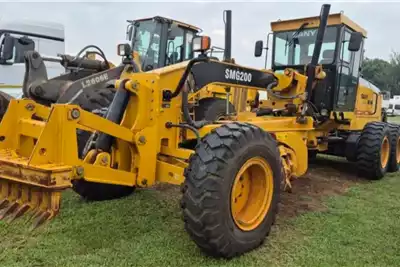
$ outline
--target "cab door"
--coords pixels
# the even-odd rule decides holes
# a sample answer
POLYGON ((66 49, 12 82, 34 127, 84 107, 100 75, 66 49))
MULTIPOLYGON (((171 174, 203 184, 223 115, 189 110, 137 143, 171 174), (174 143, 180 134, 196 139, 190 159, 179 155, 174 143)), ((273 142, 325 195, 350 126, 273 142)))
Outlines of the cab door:
POLYGON ((363 41, 361 47, 357 52, 352 52, 348 50, 348 47, 351 34, 352 31, 346 27, 344 27, 342 33, 339 62, 337 72, 338 70, 337 81, 337 88, 335 98, 335 103, 334 111, 353 111, 355 107, 356 98, 358 85, 359 81, 360 65, 362 55, 363 47, 363 41))

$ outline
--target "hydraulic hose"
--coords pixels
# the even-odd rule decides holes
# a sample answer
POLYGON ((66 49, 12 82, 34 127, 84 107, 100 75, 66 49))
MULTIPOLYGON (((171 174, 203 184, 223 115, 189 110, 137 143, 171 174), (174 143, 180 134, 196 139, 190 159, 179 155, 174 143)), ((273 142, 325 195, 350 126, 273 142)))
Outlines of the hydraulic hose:
POLYGON ((166 128, 170 128, 175 127, 180 128, 187 129, 193 132, 195 135, 198 143, 202 142, 201 141, 200 135, 197 129, 194 127, 187 124, 174 124, 170 122, 167 122, 166 124, 166 128))
POLYGON ((266 89, 268 93, 277 98, 282 99, 294 99, 298 98, 300 94, 298 94, 294 96, 284 96, 275 94, 272 90, 273 87, 277 86, 278 83, 276 81, 271 83, 267 86, 267 88, 266 89))
POLYGON ((183 87, 185 82, 187 79, 194 64, 201 62, 208 62, 209 58, 204 57, 201 58, 196 58, 191 60, 188 64, 183 75, 182 76, 175 90, 169 97, 169 99, 171 99, 177 97, 180 93, 183 87))

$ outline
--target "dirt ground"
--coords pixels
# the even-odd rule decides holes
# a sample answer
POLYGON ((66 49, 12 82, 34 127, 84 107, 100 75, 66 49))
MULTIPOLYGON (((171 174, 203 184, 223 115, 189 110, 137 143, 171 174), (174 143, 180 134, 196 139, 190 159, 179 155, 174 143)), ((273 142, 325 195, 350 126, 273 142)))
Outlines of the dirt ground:
MULTIPOLYGON (((322 211, 326 209, 323 203, 323 199, 330 196, 344 194, 349 187, 359 183, 365 183, 367 181, 357 176, 356 169, 352 163, 333 157, 320 156, 312 163, 310 163, 307 173, 302 177, 292 181, 292 192, 282 192, 278 218, 277 219, 277 224, 286 219, 297 216, 304 213, 314 211, 322 211)), ((160 184, 149 190, 155 190, 160 194, 157 197, 176 200, 178 203, 181 195, 177 186, 166 184, 160 184)))
POLYGON ((330 196, 342 194, 351 186, 360 183, 365 183, 365 180, 357 176, 356 169, 353 164, 344 160, 340 160, 333 158, 318 157, 314 162, 310 164, 309 169, 305 176, 292 181, 293 193, 283 192, 280 206, 279 217, 282 219, 289 218, 310 211, 322 211, 326 208, 323 203, 323 198, 330 196))

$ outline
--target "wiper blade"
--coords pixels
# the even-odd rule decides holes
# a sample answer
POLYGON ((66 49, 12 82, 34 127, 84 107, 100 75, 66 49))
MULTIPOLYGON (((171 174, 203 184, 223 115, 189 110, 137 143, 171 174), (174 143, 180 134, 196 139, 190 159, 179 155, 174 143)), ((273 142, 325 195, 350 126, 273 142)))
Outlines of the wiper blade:
POLYGON ((293 35, 290 41, 288 41, 290 42, 285 45, 287 46, 291 46, 293 44, 293 40, 298 37, 299 33, 303 31, 305 27, 309 24, 308 22, 304 22, 296 31, 293 35))

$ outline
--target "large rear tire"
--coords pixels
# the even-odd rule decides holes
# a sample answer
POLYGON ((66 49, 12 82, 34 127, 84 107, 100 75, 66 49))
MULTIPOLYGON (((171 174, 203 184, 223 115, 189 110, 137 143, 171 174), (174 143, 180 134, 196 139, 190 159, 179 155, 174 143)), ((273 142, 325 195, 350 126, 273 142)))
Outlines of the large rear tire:
MULTIPOLYGON (((126 186, 108 184, 89 182, 82 179, 74 180, 72 189, 87 201, 98 201, 114 199, 124 197, 129 195, 133 192, 135 188, 126 186)), ((97 113, 97 111, 103 108, 107 108, 111 103, 115 93, 115 88, 98 88, 87 92, 76 99, 74 103, 79 105, 85 110, 97 113)), ((86 143, 90 137, 90 132, 78 130, 77 137, 78 135, 78 151, 80 159, 82 156, 82 152, 86 143)))
POLYGON ((388 172, 396 172, 399 170, 400 158, 400 126, 395 124, 389 124, 390 132, 390 137, 391 135, 390 142, 391 150, 390 157, 389 161, 388 172))
MULTIPOLYGON (((226 112, 226 99, 218 98, 204 98, 199 101, 199 105, 195 107, 195 117, 197 121, 203 120, 210 121, 216 121, 225 116, 226 112)), ((230 102, 229 104, 229 109, 230 113, 235 112, 235 108, 230 102)))
POLYGON ((365 125, 360 137, 357 149, 357 165, 360 175, 371 180, 378 180, 383 178, 387 171, 389 166, 390 152, 391 154, 390 143, 391 137, 388 123, 380 122, 370 122, 365 125))
POLYGON ((280 195, 280 186, 283 175, 280 156, 276 142, 268 133, 253 125, 235 122, 215 129, 203 138, 201 143, 197 146, 194 154, 190 157, 188 166, 185 170, 185 181, 182 188, 183 195, 181 203, 184 219, 185 229, 200 249, 210 256, 217 257, 230 258, 247 252, 260 246, 270 231, 276 217, 280 195))

